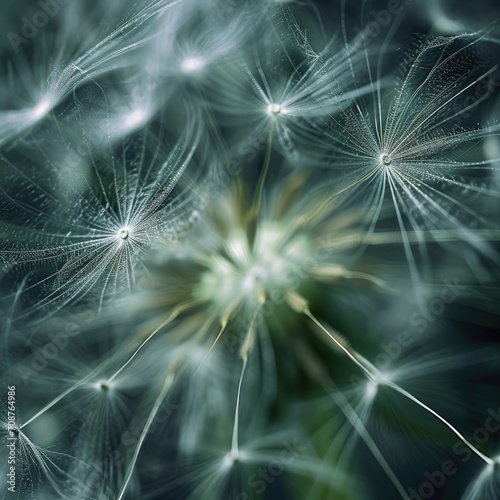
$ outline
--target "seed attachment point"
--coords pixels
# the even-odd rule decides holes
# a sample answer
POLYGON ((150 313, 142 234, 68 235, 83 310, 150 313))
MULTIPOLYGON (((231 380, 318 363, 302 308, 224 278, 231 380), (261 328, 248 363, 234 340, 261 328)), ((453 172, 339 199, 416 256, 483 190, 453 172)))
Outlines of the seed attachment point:
POLYGON ((51 104, 50 106, 50 102, 47 98, 43 98, 33 109, 33 116, 37 119, 39 119, 45 116, 50 110, 51 104))
POLYGON ((383 164, 387 166, 391 165, 392 161, 392 158, 387 154, 383 154, 380 159, 383 164))
POLYGON ((129 237, 130 233, 128 228, 123 228, 118 231, 118 237, 123 240, 127 240, 129 237))
POLYGON ((199 71, 203 68, 205 64, 204 60, 200 57, 186 57, 181 63, 181 70, 185 73, 193 73, 199 71))
POLYGON ((273 115, 277 115, 281 113, 282 109, 281 105, 277 103, 272 103, 267 106, 267 111, 268 113, 273 115))

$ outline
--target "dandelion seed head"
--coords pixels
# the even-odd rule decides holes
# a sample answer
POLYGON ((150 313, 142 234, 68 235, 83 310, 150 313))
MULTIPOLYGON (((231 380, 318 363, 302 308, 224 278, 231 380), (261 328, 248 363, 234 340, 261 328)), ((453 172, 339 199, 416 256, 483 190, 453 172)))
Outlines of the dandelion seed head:
POLYGON ((95 383, 94 386, 96 390, 104 392, 108 392, 111 388, 111 385, 109 381, 104 379, 102 379, 95 383))
POLYGON ((463 498, 473 499, 492 498, 496 498, 496 494, 498 490, 499 480, 498 474, 499 468, 499 463, 498 461, 500 457, 492 457, 490 461, 482 468, 480 472, 468 487, 463 498))
POLYGON ((205 62, 203 58, 198 56, 188 57, 184 59, 181 63, 181 68, 184 73, 192 73, 196 72, 200 70, 205 66, 205 62))
POLYGON ((130 235, 130 231, 129 228, 125 227, 123 228, 121 228, 118 232, 118 237, 122 240, 126 240, 128 239, 130 235))
POLYGON ((390 155, 384 153, 384 154, 381 155, 380 160, 385 166, 388 166, 392 164, 392 159, 390 155))
POLYGON ((139 108, 130 112, 125 119, 124 123, 127 128, 134 128, 143 124, 147 122, 148 114, 145 110, 139 108))
MULTIPOLYGON (((401 84, 392 85, 393 37, 405 17, 397 15, 365 50, 359 50, 366 40, 348 24, 357 7, 344 5, 339 20, 344 39, 340 44, 321 22, 324 2, 261 0, 236 7, 234 0, 128 2, 124 24, 113 18, 124 9, 99 2, 82 18, 82 7, 69 6, 32 45, 54 49, 47 67, 32 46, 6 69, 35 67, 19 80, 19 103, 0 90, 1 195, 0 200, 0 323, 7 331, 3 360, 13 381, 25 381, 34 399, 23 404, 32 416, 17 428, 0 419, 0 430, 15 433, 19 458, 19 497, 53 498, 234 497, 289 496, 360 497, 377 489, 383 471, 404 499, 408 496, 398 477, 402 461, 419 472, 437 461, 420 442, 437 436, 437 448, 454 441, 453 434, 483 461, 463 498, 496 498, 500 482, 500 455, 489 456, 492 445, 480 439, 496 438, 488 426, 472 432, 481 449, 464 437, 472 430, 465 408, 473 408, 476 422, 497 361, 496 352, 470 357, 469 340, 484 343, 494 303, 478 299, 478 288, 486 299, 497 268, 483 263, 497 262, 500 233, 493 217, 499 198, 500 124, 473 126, 498 75, 484 58, 469 35, 444 38, 437 29, 445 24, 444 0, 423 0, 444 18, 431 19, 437 35, 405 62, 401 84), (464 367, 464 390, 480 378, 488 385, 466 396, 463 414, 454 413, 460 399, 459 368, 464 367), (357 481, 357 442, 373 455, 366 481, 357 481), (403 397, 443 428, 426 436, 427 421, 413 423, 403 397), (411 343, 398 328, 409 323, 426 337, 421 349, 402 349, 411 343), (424 385, 426 404, 396 382, 404 379, 424 385), (395 343, 402 360, 381 373, 376 362, 392 353, 395 343), (479 341, 467 333, 476 316, 482 321, 479 341), (383 353, 375 353, 378 332, 384 335, 383 353), (467 239, 478 256, 453 242, 467 239), (472 362, 484 365, 484 376, 478 378, 472 362), (353 366, 358 368, 355 386, 348 380, 353 366), (434 411, 432 394, 445 396, 434 411), (441 382, 432 388, 428 382, 435 373, 441 382), (468 267, 463 272, 457 261, 463 255, 468 267), (175 466, 157 468, 165 458, 175 466), (465 428, 448 423, 448 414, 465 428)), ((50 6, 32 17, 34 24, 49 14, 50 6)), ((450 33, 467 27, 450 19, 450 33)), ((457 498, 451 481, 443 494, 457 498)))
POLYGON ((371 401, 376 395, 379 389, 380 385, 384 385, 390 381, 390 378, 384 373, 378 373, 374 378, 370 380, 366 383, 365 392, 366 398, 371 401))
POLYGON ((365 393, 367 398, 370 400, 374 398, 378 391, 379 384, 378 381, 371 381, 367 383, 365 393))
POLYGON ((49 111, 51 107, 50 102, 48 98, 43 98, 33 109, 33 114, 34 118, 39 119, 45 116, 49 111))
POLYGON ((214 301, 221 307, 236 300, 243 302, 248 300, 262 302, 267 294, 284 290, 289 285, 290 279, 297 271, 308 256, 311 245, 305 236, 301 235, 288 239, 286 227, 276 223, 264 222, 259 228, 254 242, 251 247, 244 231, 237 231, 227 240, 225 253, 221 255, 217 254, 212 257, 209 268, 202 277, 196 293, 203 300, 214 301), (213 289, 218 291, 214 297, 213 289))
POLYGON ((234 461, 233 457, 231 453, 227 453, 224 457, 221 464, 221 469, 224 471, 226 471, 232 467, 234 463, 234 461))
POLYGON ((268 114, 273 115, 277 115, 281 113, 282 111, 282 106, 278 103, 272 103, 267 106, 267 110, 268 114))
POLYGON ((226 471, 233 467, 235 463, 240 462, 244 460, 246 456, 245 452, 241 449, 231 451, 226 454, 223 459, 221 465, 221 470, 226 471))

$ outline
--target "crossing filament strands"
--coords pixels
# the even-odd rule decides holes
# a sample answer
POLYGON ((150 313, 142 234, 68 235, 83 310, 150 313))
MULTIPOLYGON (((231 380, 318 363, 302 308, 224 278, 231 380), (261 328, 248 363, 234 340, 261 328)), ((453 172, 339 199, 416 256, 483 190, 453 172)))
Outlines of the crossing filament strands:
MULTIPOLYGON (((451 17, 451 0, 425 0, 430 15, 422 15, 420 2, 293 0, 97 0, 90 2, 40 0, 35 7, 0 17, 8 30, 0 73, 0 361, 10 414, 0 410, 0 433, 8 443, 0 459, 10 473, 0 492, 13 498, 225 500, 302 499, 460 498, 464 500, 498 500, 500 488, 498 378, 498 313, 500 134, 498 100, 500 33, 494 24, 475 31, 478 21, 464 1, 451 17)), ((500 10, 493 0, 486 0, 488 19, 500 18, 500 10)))

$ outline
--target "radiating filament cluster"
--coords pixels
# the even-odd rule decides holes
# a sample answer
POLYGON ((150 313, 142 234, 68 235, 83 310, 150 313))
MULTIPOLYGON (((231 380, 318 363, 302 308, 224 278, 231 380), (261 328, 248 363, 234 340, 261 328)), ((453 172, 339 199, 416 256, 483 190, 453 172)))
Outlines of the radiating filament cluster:
POLYGON ((0 414, 0 432, 8 444, 0 458, 9 479, 0 483, 1 498, 100 500, 160 499, 201 500, 448 498, 498 500, 500 496, 498 377, 500 353, 498 334, 500 127, 498 98, 500 30, 489 21, 500 17, 498 1, 484 0, 480 9, 466 3, 453 14, 447 0, 346 2, 319 0, 96 0, 92 2, 40 0, 35 8, 0 9, 1 29, 9 27, 0 44, 0 214, 0 363, 9 394, 0 414))

